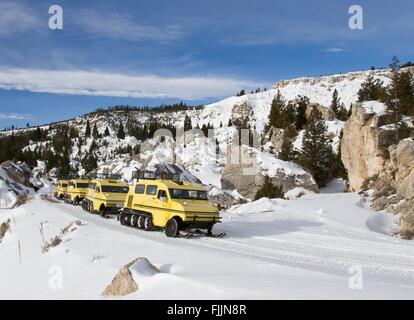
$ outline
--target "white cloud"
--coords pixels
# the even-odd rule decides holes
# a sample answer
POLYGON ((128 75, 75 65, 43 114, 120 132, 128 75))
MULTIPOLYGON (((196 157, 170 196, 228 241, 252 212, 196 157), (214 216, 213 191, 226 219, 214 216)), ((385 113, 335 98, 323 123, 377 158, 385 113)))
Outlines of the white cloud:
POLYGON ((125 97, 148 98, 176 98, 193 100, 207 98, 229 96, 242 88, 249 89, 264 85, 253 82, 223 77, 163 77, 156 75, 130 75, 92 71, 66 70, 46 70, 8 68, 0 70, 0 88, 61 94, 125 97))
POLYGON ((15 2, 9 2, 5 1, 0 3, 0 37, 9 37, 17 33, 22 33, 35 30, 41 30, 41 22, 39 18, 33 13, 31 9, 26 6, 19 4, 15 2))
POLYGON ((344 50, 344 49, 332 47, 332 48, 325 49, 325 52, 336 53, 343 52, 344 50))
POLYGON ((129 15, 114 13, 104 13, 93 10, 84 10, 79 13, 75 23, 76 23, 82 27, 85 31, 100 37, 107 38, 120 39, 132 41, 154 40, 159 41, 170 41, 175 40, 181 37, 182 33, 179 27, 174 25, 162 26, 164 27, 137 23, 133 17, 129 15))
POLYGON ((34 116, 30 114, 26 114, 12 113, 0 113, 0 119, 4 119, 21 120, 25 120, 25 119, 29 120, 30 119, 34 119, 34 116))

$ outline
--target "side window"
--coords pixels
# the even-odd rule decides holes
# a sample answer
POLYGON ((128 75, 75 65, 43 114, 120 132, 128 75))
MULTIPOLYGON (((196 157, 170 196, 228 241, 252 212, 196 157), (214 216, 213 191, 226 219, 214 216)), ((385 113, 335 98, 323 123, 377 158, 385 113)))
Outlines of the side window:
POLYGON ((163 198, 167 198, 167 195, 165 190, 160 190, 159 189, 157 198, 159 199, 163 198))
POLYGON ((97 183, 95 186, 95 191, 99 193, 100 191, 100 187, 97 183))
POLYGON ((146 194, 149 195, 155 195, 157 192, 157 186, 153 185, 148 185, 147 187, 146 194))
POLYGON ((144 194, 145 189, 145 185, 141 184, 137 184, 135 188, 135 193, 138 194, 144 194))

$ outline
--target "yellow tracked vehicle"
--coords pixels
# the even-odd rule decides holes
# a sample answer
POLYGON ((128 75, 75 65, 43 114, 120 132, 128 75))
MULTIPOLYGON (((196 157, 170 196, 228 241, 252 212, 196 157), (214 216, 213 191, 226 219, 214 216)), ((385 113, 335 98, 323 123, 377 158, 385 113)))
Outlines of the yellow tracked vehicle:
MULTIPOLYGON (((124 207, 119 216, 120 223, 123 225, 128 225, 149 231, 163 228, 167 237, 176 237, 180 235, 187 237, 196 234, 204 234, 208 236, 213 236, 212 231, 214 224, 219 223, 221 219, 217 206, 209 203, 206 190, 202 186, 180 181, 179 177, 169 174, 156 174, 152 172, 138 172, 138 181, 130 189, 125 201, 124 207), (204 228, 206 232, 199 230, 204 228)), ((224 233, 216 236, 224 236, 224 233)))
POLYGON ((63 199, 65 197, 67 190, 68 185, 68 181, 66 180, 58 180, 55 185, 54 193, 55 197, 59 199, 63 199))
POLYGON ((90 179, 81 178, 83 179, 75 179, 69 180, 67 190, 65 197, 65 202, 70 203, 74 205, 77 205, 85 198, 88 186, 89 180, 90 179))
POLYGON ((88 211, 92 213, 99 213, 103 218, 107 214, 114 213, 116 214, 123 206, 126 197, 129 190, 129 185, 125 182, 113 180, 105 179, 94 179, 89 182, 88 188, 85 199, 82 201, 82 205, 83 209, 88 211))

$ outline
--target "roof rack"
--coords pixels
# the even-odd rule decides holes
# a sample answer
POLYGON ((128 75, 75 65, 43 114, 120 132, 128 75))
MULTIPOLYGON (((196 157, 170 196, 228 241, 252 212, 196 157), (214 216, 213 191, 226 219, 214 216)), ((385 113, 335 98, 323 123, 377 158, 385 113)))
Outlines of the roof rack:
POLYGON ((137 170, 132 173, 132 178, 135 179, 157 180, 171 180, 177 182, 182 182, 182 179, 181 174, 175 173, 175 174, 168 172, 162 172, 143 170, 137 170))
POLYGON ((82 179, 89 179, 89 177, 87 176, 81 176, 73 174, 72 174, 65 176, 60 176, 56 178, 59 180, 65 180, 82 179))
POLYGON ((90 179, 111 180, 122 180, 122 176, 120 174, 102 173, 91 172, 87 174, 86 177, 90 179))

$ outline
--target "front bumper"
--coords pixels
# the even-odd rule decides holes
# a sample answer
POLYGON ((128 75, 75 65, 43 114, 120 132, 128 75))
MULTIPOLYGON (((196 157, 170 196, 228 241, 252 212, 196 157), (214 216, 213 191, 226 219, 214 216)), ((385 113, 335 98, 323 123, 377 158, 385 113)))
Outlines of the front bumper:
POLYGON ((216 215, 202 215, 192 214, 190 215, 186 215, 183 221, 186 227, 195 228, 205 229, 210 228, 215 224, 217 223, 221 223, 221 217, 216 215))

